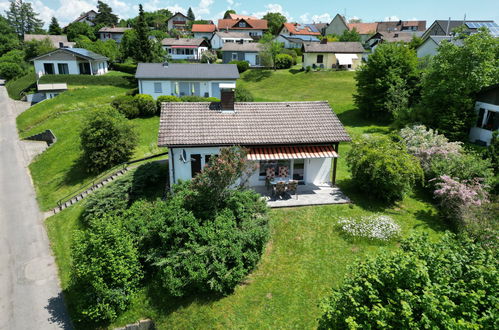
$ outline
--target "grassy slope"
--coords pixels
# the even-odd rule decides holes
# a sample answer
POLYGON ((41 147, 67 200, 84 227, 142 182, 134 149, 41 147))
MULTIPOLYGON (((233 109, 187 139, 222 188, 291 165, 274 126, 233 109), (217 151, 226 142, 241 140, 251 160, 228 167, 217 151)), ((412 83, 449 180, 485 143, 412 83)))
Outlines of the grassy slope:
MULTIPOLYGON (((224 298, 192 297, 181 299, 171 299, 156 288, 147 288, 141 291, 128 311, 112 325, 123 325, 144 317, 152 317, 160 328, 313 328, 319 315, 318 302, 327 295, 331 287, 339 285, 349 265, 370 255, 397 248, 397 242, 382 245, 361 241, 352 241, 339 234, 335 227, 338 216, 357 216, 379 212, 393 216, 402 227, 404 237, 415 231, 424 231, 436 237, 443 228, 439 224, 435 209, 421 193, 408 197, 396 206, 386 207, 368 199, 356 192, 350 181, 349 173, 343 156, 339 162, 338 177, 340 186, 354 202, 354 205, 338 205, 271 210, 271 240, 259 266, 249 277, 246 283, 237 287, 234 294, 224 298)), ((352 135, 373 132, 388 132, 388 127, 364 120, 353 108, 352 95, 354 87, 353 72, 342 72, 294 73, 287 71, 270 72, 266 71, 249 71, 243 75, 243 80, 239 83, 250 89, 258 101, 315 100, 328 100, 352 135)), ((66 289, 69 276, 69 261, 70 240, 66 237, 79 226, 76 218, 81 211, 80 206, 65 211, 47 220, 49 233, 61 272, 62 286, 66 289)), ((345 155, 349 148, 348 143, 340 146, 340 154, 345 155)))
MULTIPOLYGON (((53 99, 47 100, 32 107, 20 115, 17 119, 18 130, 23 138, 51 128, 59 141, 42 154, 38 156, 30 166, 30 170, 34 182, 40 206, 44 211, 54 207, 59 199, 91 182, 93 176, 88 176, 78 162, 81 152, 79 148, 80 143, 79 134, 83 120, 88 112, 109 104, 113 97, 124 94, 128 89, 124 87, 106 86, 90 86, 86 87, 70 85, 70 90, 53 99)), ((156 146, 157 130, 159 123, 158 117, 132 120, 140 134, 140 144, 132 158, 138 158, 150 155, 160 151, 156 146)))

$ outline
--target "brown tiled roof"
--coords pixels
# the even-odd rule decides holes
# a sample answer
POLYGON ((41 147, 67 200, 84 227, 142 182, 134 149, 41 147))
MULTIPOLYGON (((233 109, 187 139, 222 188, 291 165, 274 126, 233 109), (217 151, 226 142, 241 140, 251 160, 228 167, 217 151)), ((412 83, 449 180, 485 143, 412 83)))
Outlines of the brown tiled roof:
POLYGON ((127 31, 132 29, 133 28, 125 27, 103 27, 97 32, 114 33, 123 33, 127 31))
POLYGON ((248 26, 249 27, 244 27, 246 28, 234 26, 241 20, 237 19, 219 19, 218 22, 218 29, 221 30, 227 29, 248 30, 264 30, 268 29, 267 22, 267 20, 259 19, 244 19, 248 26))
POLYGON ((191 31, 194 33, 195 32, 199 33, 206 32, 208 33, 216 31, 216 26, 213 24, 193 24, 192 27, 191 31))
POLYGON ((372 34, 376 33, 377 29, 378 23, 348 23, 350 24, 346 24, 351 31, 354 27, 358 33, 361 34, 372 34))
POLYGON ((207 43, 205 39, 201 38, 178 38, 180 39, 174 38, 166 38, 161 41, 162 46, 199 46, 203 45, 203 42, 207 47, 207 43))
POLYGON ((325 44, 314 42, 316 43, 304 43, 304 52, 307 53, 364 53, 364 48, 360 42, 329 42, 325 44))
POLYGON ((219 103, 196 103, 192 102, 178 103, 163 103, 161 112, 158 145, 167 147, 221 145, 282 145, 317 144, 350 141, 350 137, 339 120, 330 107, 327 101, 318 101, 314 102, 235 102, 235 113, 225 113, 220 110, 219 103))
POLYGON ((296 23, 284 23, 283 26, 284 27, 288 30, 290 34, 299 35, 313 35, 317 36, 322 34, 319 32, 314 32, 309 26, 296 23))

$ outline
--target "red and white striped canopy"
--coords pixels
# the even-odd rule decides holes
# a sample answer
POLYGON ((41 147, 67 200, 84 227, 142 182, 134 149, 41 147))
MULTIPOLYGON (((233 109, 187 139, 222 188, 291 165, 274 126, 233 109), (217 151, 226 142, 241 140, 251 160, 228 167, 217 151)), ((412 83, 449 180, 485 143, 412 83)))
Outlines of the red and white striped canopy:
POLYGON ((250 147, 250 150, 247 156, 248 160, 274 160, 297 159, 327 158, 336 158, 338 155, 332 146, 283 146, 281 147, 250 147))

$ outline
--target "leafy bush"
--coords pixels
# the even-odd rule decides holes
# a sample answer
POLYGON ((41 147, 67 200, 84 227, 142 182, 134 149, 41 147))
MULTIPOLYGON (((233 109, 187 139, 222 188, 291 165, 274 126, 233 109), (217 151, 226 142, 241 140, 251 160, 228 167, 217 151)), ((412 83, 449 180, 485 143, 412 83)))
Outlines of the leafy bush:
POLYGON ((97 173, 116 165, 129 160, 132 155, 137 144, 137 135, 126 118, 116 110, 111 108, 104 108, 96 111, 92 111, 87 118, 80 133, 82 153, 82 160, 85 164, 87 171, 97 173))
POLYGON ((75 238, 72 248, 72 267, 71 278, 73 287, 77 290, 78 294, 75 300, 80 321, 90 321, 97 322, 114 320, 121 312, 125 311, 137 289, 142 276, 142 272, 138 257, 138 253, 128 232, 124 230, 116 219, 108 217, 93 219, 90 229, 83 231, 79 231, 75 234, 75 238))
POLYGON ((201 63, 215 63, 217 60, 218 59, 217 54, 215 51, 211 50, 212 51, 204 51, 201 56, 201 60, 200 58, 201 63))
POLYGON ((402 144, 393 142, 384 136, 367 136, 353 144, 351 149, 347 156, 347 162, 352 173, 352 178, 356 185, 365 192, 378 198, 390 202, 402 199, 405 194, 411 191, 413 187, 417 182, 422 181, 423 173, 418 161, 414 156, 408 154, 405 148, 402 144))
POLYGON ((147 117, 156 114, 157 110, 156 103, 151 95, 145 94, 137 94, 134 98, 137 103, 139 111, 139 114, 143 117, 147 117))
POLYGON ((448 328, 495 328, 497 320, 496 302, 498 298, 498 285, 499 271, 497 267, 497 254, 492 250, 465 238, 457 240, 454 235, 446 234, 439 242, 433 243, 425 236, 412 237, 402 243, 402 250, 391 254, 383 254, 356 265, 338 289, 334 289, 331 296, 320 304, 323 314, 319 322, 319 329, 376 329, 380 328, 397 329, 448 328))
POLYGON ((74 75, 70 74, 68 75, 45 75, 40 78, 39 83, 41 84, 62 83, 66 83, 69 85, 85 86, 88 85, 108 85, 127 88, 136 86, 136 83, 132 82, 131 80, 124 76, 108 75, 74 75))
POLYGON ((250 66, 248 62, 246 61, 240 61, 234 60, 232 61, 231 61, 227 64, 236 64, 238 69, 238 72, 241 73, 242 73, 248 70, 250 66))
POLYGON ((311 66, 306 66, 305 71, 307 73, 309 73, 311 70, 311 66))
POLYGON ((136 72, 137 66, 136 64, 120 63, 113 63, 112 66, 113 70, 114 70, 134 75, 136 72))
POLYGON ((216 98, 212 97, 207 97, 209 98, 199 96, 191 95, 186 95, 188 96, 183 96, 179 99, 183 102, 220 102, 220 100, 216 98))
POLYGON ((294 49, 288 49, 284 48, 281 50, 281 54, 286 54, 292 57, 292 65, 296 65, 297 63, 297 54, 294 49))
POLYGON ((134 96, 138 94, 139 94, 139 88, 134 88, 129 90, 124 94, 127 95, 134 96))
POLYGON ((275 67, 278 69, 286 69, 290 68, 293 64, 293 59, 290 55, 286 54, 278 54, 275 59, 275 67))
POLYGON ((254 97, 253 96, 249 90, 241 86, 237 86, 235 90, 235 101, 238 102, 252 102, 254 101, 254 97))
POLYGON ((0 77, 6 80, 11 80, 17 77, 19 77, 23 75, 25 71, 24 70, 18 63, 6 62, 0 62, 0 77))
POLYGON ((342 217, 338 222, 341 231, 342 231, 348 235, 355 237, 361 237, 376 240, 386 241, 400 235, 401 229, 400 227, 391 217, 383 215, 374 215, 370 216, 363 216, 359 218, 348 218, 342 217))
POLYGON ((32 89, 36 89, 36 76, 34 72, 30 72, 23 76, 17 78, 13 80, 8 81, 5 85, 9 95, 13 99, 17 100, 21 99, 23 92, 32 89))
POLYGON ((111 103, 111 105, 126 117, 126 118, 131 119, 135 118, 139 116, 139 109, 137 100, 133 97, 129 95, 122 95, 124 96, 119 96, 114 99, 111 103))
POLYGON ((163 96, 159 96, 156 100, 158 114, 159 113, 161 112, 161 105, 162 103, 175 102, 181 102, 181 100, 179 97, 171 95, 161 95, 163 96))

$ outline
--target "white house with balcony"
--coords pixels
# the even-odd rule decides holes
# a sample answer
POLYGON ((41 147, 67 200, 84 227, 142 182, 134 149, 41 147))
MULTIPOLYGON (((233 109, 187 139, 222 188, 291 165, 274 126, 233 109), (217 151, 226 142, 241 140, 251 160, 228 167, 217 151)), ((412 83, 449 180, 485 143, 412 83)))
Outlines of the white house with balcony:
POLYGON ((471 128, 469 137, 471 142, 477 143, 483 145, 490 145, 493 132, 499 130, 499 84, 494 85, 484 89, 478 94, 475 106, 476 113, 478 114, 475 126, 471 128))
POLYGON ((166 38, 161 41, 162 46, 168 54, 173 60, 200 60, 203 52, 208 51, 209 47, 209 44, 207 40, 202 38, 166 38))
POLYGON ((75 74, 98 75, 104 74, 108 72, 108 58, 104 56, 82 48, 60 48, 32 59, 30 60, 34 63, 35 72, 39 78, 40 77, 46 74, 75 74))
POLYGON ((211 43, 212 49, 221 49, 226 43, 231 44, 237 43, 241 44, 248 43, 253 43, 254 39, 250 36, 248 32, 230 32, 225 30, 214 33, 210 41, 211 43))
POLYGON ((138 81, 139 93, 144 94, 148 94, 156 98, 163 95, 188 96, 212 97, 221 98, 221 85, 226 84, 231 84, 235 85, 239 75, 236 64, 194 64, 172 63, 164 62, 166 63, 139 63, 137 69, 135 77, 138 81))

